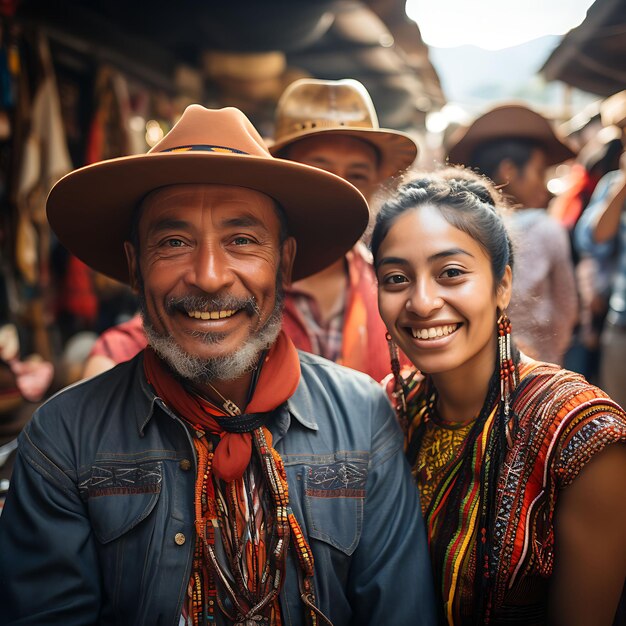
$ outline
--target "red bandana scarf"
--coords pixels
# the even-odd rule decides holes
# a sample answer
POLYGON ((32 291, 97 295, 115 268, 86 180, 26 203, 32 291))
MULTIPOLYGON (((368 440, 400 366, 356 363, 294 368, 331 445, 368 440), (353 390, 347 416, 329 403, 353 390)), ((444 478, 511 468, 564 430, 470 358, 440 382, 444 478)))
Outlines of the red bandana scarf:
MULTIPOLYGON (((170 374, 151 348, 146 348, 144 359, 144 368, 148 381, 167 405, 183 419, 195 427, 220 436, 220 441, 215 450, 213 461, 213 474, 225 482, 230 482, 242 476, 250 461, 252 448, 252 437, 250 432, 238 433, 225 431, 213 416, 227 414, 207 401, 188 392, 181 383, 170 374)), ((282 331, 265 358, 258 381, 251 400, 245 410, 246 414, 267 413, 274 410, 286 401, 296 391, 300 378, 300 364, 298 354, 291 340, 282 331)))

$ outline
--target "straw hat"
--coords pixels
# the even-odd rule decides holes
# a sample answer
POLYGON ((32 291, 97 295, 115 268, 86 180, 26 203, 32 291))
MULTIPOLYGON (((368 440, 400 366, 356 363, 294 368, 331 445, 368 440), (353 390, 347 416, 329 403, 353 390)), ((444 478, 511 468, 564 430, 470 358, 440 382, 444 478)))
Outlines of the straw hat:
POLYGON ((277 104, 276 117, 275 141, 270 147, 270 151, 274 156, 285 157, 289 147, 305 138, 315 135, 341 135, 357 138, 374 146, 381 156, 380 172, 383 178, 388 178, 399 174, 413 163, 417 155, 418 149, 416 144, 407 134, 393 130, 380 128, 372 100, 366 89, 360 82, 350 79, 331 81, 312 79, 301 79, 292 83, 285 91, 277 104))
POLYGON ((493 108, 476 119, 467 129, 459 131, 451 140, 448 156, 449 163, 468 165, 472 166, 473 155, 478 147, 486 143, 501 139, 522 139, 535 141, 543 147, 548 161, 548 165, 554 165, 574 157, 575 153, 563 140, 558 137, 549 122, 540 114, 521 104, 508 104, 493 108))
POLYGON ((613 125, 623 129, 626 128, 626 89, 613 95, 605 100, 600 107, 600 113, 603 126, 609 126, 613 125))
POLYGON ((63 245, 93 269, 126 283, 129 278, 123 242, 130 238, 132 212, 148 193, 158 188, 179 184, 222 184, 250 188, 270 196, 280 204, 286 215, 290 234, 298 241, 293 276, 294 280, 316 273, 344 255, 360 237, 368 222, 369 213, 366 201, 357 189, 341 178, 313 167, 271 157, 259 134, 245 115, 236 108, 210 110, 198 105, 190 105, 167 135, 147 153, 104 161, 75 170, 58 181, 49 194, 47 208, 49 222, 63 245))

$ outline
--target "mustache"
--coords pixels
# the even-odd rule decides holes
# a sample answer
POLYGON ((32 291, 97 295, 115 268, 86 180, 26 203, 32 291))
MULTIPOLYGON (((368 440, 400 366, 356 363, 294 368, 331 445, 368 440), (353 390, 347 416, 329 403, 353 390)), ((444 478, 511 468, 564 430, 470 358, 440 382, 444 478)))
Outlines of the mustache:
POLYGON ((216 297, 198 296, 197 295, 191 296, 172 297, 167 300, 165 304, 167 313, 171 314, 177 311, 187 313, 194 311, 211 312, 225 310, 245 311, 249 316, 260 316, 261 312, 256 300, 253 296, 241 298, 228 294, 216 297))

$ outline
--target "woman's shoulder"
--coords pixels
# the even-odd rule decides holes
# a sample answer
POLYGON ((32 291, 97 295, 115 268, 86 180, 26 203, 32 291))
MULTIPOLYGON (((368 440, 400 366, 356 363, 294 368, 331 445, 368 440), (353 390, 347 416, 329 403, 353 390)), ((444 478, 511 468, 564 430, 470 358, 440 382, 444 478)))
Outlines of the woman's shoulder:
POLYGON ((564 418, 573 412, 591 405, 598 407, 603 407, 615 414, 618 420, 626 420, 626 415, 621 407, 615 402, 602 390, 589 382, 580 374, 565 369, 555 364, 537 361, 522 354, 519 369, 519 381, 515 401, 521 411, 527 411, 530 406, 553 418, 560 416, 564 418))
POLYGON ((519 417, 521 426, 527 430, 533 429, 544 434, 546 452, 562 486, 569 484, 592 458, 612 443, 626 442, 626 414, 623 409, 599 388, 591 384, 581 375, 564 369, 556 365, 535 361, 524 356, 521 363, 519 391, 516 395, 514 408, 519 417))

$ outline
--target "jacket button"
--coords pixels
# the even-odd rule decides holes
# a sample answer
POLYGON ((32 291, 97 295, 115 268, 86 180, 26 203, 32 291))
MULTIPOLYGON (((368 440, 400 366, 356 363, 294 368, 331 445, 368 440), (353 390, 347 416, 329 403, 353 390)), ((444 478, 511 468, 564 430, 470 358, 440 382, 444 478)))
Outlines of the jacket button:
POLYGON ((186 540, 185 534, 181 533, 177 533, 174 538, 175 543, 180 546, 184 544, 186 540))
POLYGON ((179 462, 179 466, 181 470, 185 471, 189 471, 191 467, 191 463, 189 459, 184 459, 179 462))

